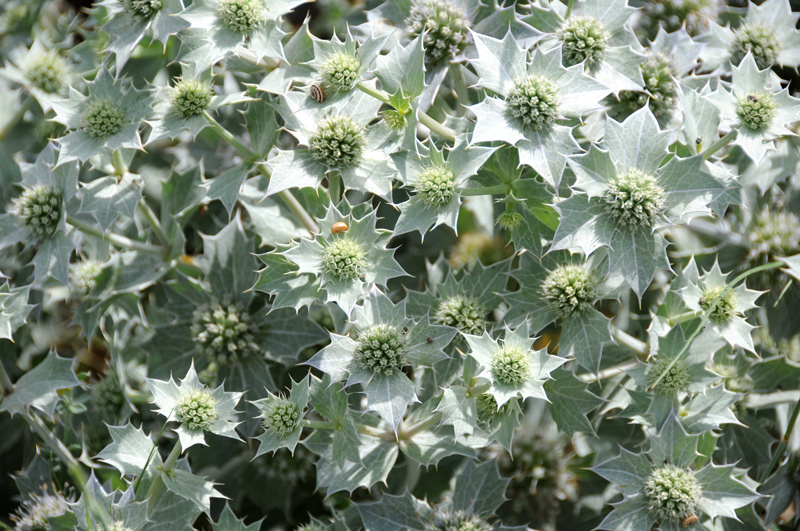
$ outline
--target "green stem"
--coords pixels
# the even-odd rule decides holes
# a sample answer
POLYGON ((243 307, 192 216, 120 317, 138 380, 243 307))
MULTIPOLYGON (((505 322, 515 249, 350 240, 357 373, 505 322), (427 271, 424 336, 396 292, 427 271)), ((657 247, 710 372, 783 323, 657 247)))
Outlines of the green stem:
MULTIPOLYGON (((299 201, 298 201, 290 191, 285 190, 278 193, 282 200, 309 232, 312 237, 319 232, 319 228, 314 220, 299 201)), ((270 179, 270 174, 268 169, 262 164, 257 164, 258 171, 268 180, 270 179)))
POLYGON ((574 0, 568 0, 567 9, 565 16, 565 20, 569 18, 571 14, 573 8, 574 2, 574 0))
POLYGON ((328 184, 330 200, 332 204, 337 205, 340 203, 343 196, 343 183, 341 173, 334 171, 328 175, 328 184))
POLYGON ((796 402, 790 418, 785 432, 770 462, 767 467, 761 475, 760 482, 762 483, 767 479, 783 457, 783 455, 791 437, 799 415, 800 415, 800 400, 796 402))
MULTIPOLYGON (((177 440, 162 468, 162 473, 169 474, 174 469, 176 461, 182 452, 181 442, 177 440)), ((153 481, 148 490, 146 497, 148 501, 148 512, 152 509, 154 502, 164 485, 161 477, 159 474, 153 481)))
POLYGON ((32 95, 28 95, 23 101, 8 123, 0 130, 0 141, 4 139, 8 132, 10 132, 23 117, 25 113, 29 110, 35 100, 35 99, 32 95))
POLYGON ((461 116, 466 111, 466 107, 471 103, 468 88, 465 81, 463 73, 464 68, 458 63, 451 63, 450 67, 459 105, 458 111, 461 116))
POLYGON ((362 81, 357 84, 356 87, 363 92, 381 101, 386 104, 390 104, 390 95, 386 92, 382 90, 377 89, 362 81))
POLYGON ((170 248, 172 244, 167 234, 156 215, 143 198, 137 205, 139 210, 154 232, 161 245, 167 248, 170 248))
POLYGON ((128 169, 127 165, 124 160, 121 149, 118 149, 113 152, 112 157, 112 164, 115 171, 115 175, 121 176, 125 174, 128 169))
POLYGON ((674 326, 678 324, 688 322, 700 317, 701 317, 702 313, 701 311, 688 311, 674 316, 669 319, 669 323, 670 327, 674 326))
POLYGON ((727 145, 738 135, 738 131, 735 128, 705 150, 702 154, 703 160, 707 160, 718 151, 727 145))
POLYGON ((273 70, 279 67, 281 63, 281 60, 267 57, 260 58, 253 52, 245 48, 241 48, 236 53, 237 57, 250 63, 264 68, 269 70, 273 70))
POLYGON ((2 396, 6 396, 10 394, 14 391, 14 386, 1 360, 0 363, 0 401, 2 396))
POLYGON ((467 188, 461 191, 461 196, 476 196, 500 194, 508 194, 512 189, 512 185, 505 183, 490 186, 482 187, 467 188))
POLYGON ((400 431, 399 438, 408 440, 418 433, 436 425, 438 425, 441 420, 441 413, 433 414, 429 416, 424 420, 418 423, 400 431))
POLYGON ((646 357, 649 353, 649 347, 646 343, 632 336, 612 323, 610 326, 612 335, 619 343, 637 353, 641 357, 646 357))
POLYGON ((21 415, 31 428, 66 466, 75 483, 75 487, 82 492, 89 478, 77 460, 60 440, 45 426, 39 418, 22 410, 21 415))
POLYGON ((335 421, 321 421, 304 419, 301 423, 303 427, 306 427, 312 429, 328 429, 333 430, 338 428, 339 423, 335 421))
POLYGON ((211 116, 206 110, 202 113, 206 119, 218 135, 236 149, 239 153, 247 162, 254 163, 260 159, 259 155, 239 140, 231 133, 211 116))
POLYGON ((102 230, 68 215, 66 222, 71 225, 83 233, 111 243, 116 246, 144 252, 162 257, 164 257, 167 250, 161 247, 134 240, 124 236, 113 233, 101 231, 102 230))
POLYGON ((134 492, 136 493, 147 470, 151 461, 157 450, 157 446, 160 439, 169 421, 169 416, 163 424, 153 444, 150 452, 141 472, 138 476, 133 485, 134 492))

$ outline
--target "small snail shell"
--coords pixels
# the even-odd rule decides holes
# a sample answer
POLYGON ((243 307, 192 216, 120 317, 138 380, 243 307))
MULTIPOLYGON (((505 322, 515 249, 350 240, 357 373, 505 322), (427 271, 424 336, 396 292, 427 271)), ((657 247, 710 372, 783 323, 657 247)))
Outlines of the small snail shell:
POLYGON ((312 84, 310 87, 310 95, 312 99, 318 103, 323 103, 326 99, 326 95, 324 90, 321 85, 317 84, 312 84))
POLYGON ((693 514, 688 516, 684 519, 682 523, 682 527, 686 528, 694 524, 698 521, 698 517, 693 514))
POLYGON ((335 234, 340 233, 346 232, 349 228, 348 224, 344 222, 337 222, 332 225, 331 229, 331 233, 335 234))

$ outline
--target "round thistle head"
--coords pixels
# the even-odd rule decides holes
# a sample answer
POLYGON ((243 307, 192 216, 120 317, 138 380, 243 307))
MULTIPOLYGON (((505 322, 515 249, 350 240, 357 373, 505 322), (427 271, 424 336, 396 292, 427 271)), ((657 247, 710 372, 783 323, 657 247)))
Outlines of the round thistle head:
POLYGON ((325 60, 320 69, 323 85, 333 93, 340 93, 350 91, 361 76, 360 70, 361 66, 360 60, 355 56, 348 53, 340 52, 331 56, 325 60))
POLYGON ((658 378, 666 371, 666 373, 660 381, 656 384, 654 388, 658 393, 666 395, 673 395, 686 390, 691 383, 691 375, 687 366, 681 361, 676 362, 672 367, 668 367, 672 363, 671 359, 664 357, 658 357, 654 363, 653 368, 650 373, 650 385, 655 384, 658 378))
POLYGON ((48 519, 57 517, 65 514, 69 509, 66 499, 60 494, 52 495, 44 491, 42 494, 31 494, 29 498, 22 502, 21 506, 17 509, 16 514, 10 517, 12 521, 16 524, 14 528, 17 531, 45 531, 51 529, 48 519))
POLYGON ((457 511, 453 512, 437 510, 432 522, 426 526, 427 531, 490 531, 494 528, 479 516, 467 513, 464 511, 457 511))
POLYGON ((386 324, 376 324, 359 334, 356 355, 357 362, 362 368, 377 375, 390 375, 396 369, 405 364, 405 359, 404 355, 407 349, 407 341, 403 332, 394 326, 386 324))
POLYGON ((623 174, 618 176, 611 181, 603 197, 606 204, 605 210, 617 223, 632 231, 639 229, 645 229, 652 228, 657 222, 664 210, 664 200, 665 192, 654 177, 634 168, 623 174))
POLYGON ((263 21, 265 6, 263 0, 220 0, 219 6, 217 10, 218 20, 230 31, 244 35, 248 35, 263 21))
POLYGON ((348 168, 356 166, 361 162, 362 156, 366 148, 366 138, 364 128, 348 116, 340 115, 334 115, 320 121, 314 131, 309 138, 311 152, 315 160, 331 168, 348 168))
POLYGON ((542 294, 552 307, 560 316, 565 317, 574 313, 578 315, 591 306, 596 296, 595 290, 596 278, 581 265, 560 265, 550 273, 542 284, 542 294))
POLYGON ((551 81, 544 77, 535 75, 530 76, 517 80, 514 87, 506 99, 506 103, 509 114, 524 127, 535 131, 539 131, 549 128, 559 116, 559 100, 556 87, 551 81))
POLYGON ((483 393, 476 398, 478 419, 486 423, 499 414, 505 414, 512 407, 513 399, 503 404, 503 406, 499 407, 495 398, 491 393, 483 393))
POLYGON ((14 207, 16 214, 31 233, 38 237, 50 237, 56 233, 62 216, 63 201, 61 192, 49 185, 36 185, 23 191, 21 195, 14 201, 14 207))
POLYGON ((769 127, 776 113, 777 106, 772 95, 768 93, 759 92, 739 98, 736 105, 736 112, 742 123, 749 130, 755 132, 763 132, 769 127))
POLYGON ((474 334, 483 331, 486 325, 486 317, 487 311, 476 297, 465 295, 455 295, 441 301, 435 313, 434 318, 437 323, 453 327, 464 333, 474 334))
POLYGON ((302 418, 302 413, 299 408, 295 403, 288 399, 280 397, 273 397, 268 401, 263 410, 261 416, 261 421, 264 428, 271 431, 280 437, 285 438, 296 429, 302 418))
POLYGON ((175 412, 178 419, 184 426, 191 430, 206 430, 210 428, 219 417, 217 409, 217 402, 208 390, 204 389, 193 389, 183 393, 179 398, 175 408, 175 412))
POLYGON ((89 136, 96 140, 103 140, 119 132, 124 123, 125 115, 119 103, 113 102, 106 100, 97 100, 88 104, 82 115, 82 127, 89 136))
POLYGON ((413 39, 424 33, 423 42, 425 53, 426 61, 432 64, 448 61, 463 51, 468 42, 470 25, 467 15, 462 9, 449 0, 413 0, 409 15, 405 20, 406 31, 409 38, 413 39))
POLYGON ((531 368, 531 361, 529 352, 518 347, 506 345, 496 351, 492 359, 491 368, 494 378, 500 383, 507 386, 518 387, 522 385, 529 377, 531 368))
POLYGON ((696 36, 704 32, 708 27, 709 21, 716 17, 716 11, 715 0, 651 0, 643 4, 644 12, 643 25, 649 37, 655 38, 661 26, 668 33, 673 33, 684 27, 690 35, 696 36))
POLYGON ((608 47, 608 42, 611 35, 597 18, 590 16, 572 16, 564 22, 557 34, 562 44, 563 63, 567 66, 571 66, 586 61, 586 65, 591 69, 597 66, 602 60, 608 47))
POLYGON ((121 5, 126 12, 135 17, 142 19, 148 19, 154 16, 163 6, 163 0, 121 0, 121 5))
POLYGON ((381 115, 384 121, 389 128, 394 131, 400 131, 404 129, 407 123, 406 114, 396 110, 388 110, 381 113, 381 115))
POLYGON ((74 294, 83 297, 87 296, 94 288, 96 284, 96 280, 102 271, 102 265, 99 261, 87 259, 79 262, 70 264, 69 269, 69 284, 71 289, 74 294))
POLYGON ((195 313, 191 329, 193 339, 201 353, 209 357, 210 361, 217 365, 226 365, 243 359, 252 355, 258 355, 260 350, 255 341, 255 327, 252 323, 250 314, 240 305, 216 303, 195 313))
POLYGON ((171 95, 171 99, 174 110, 180 116, 187 119, 201 114, 208 108, 212 98, 212 92, 210 87, 203 83, 192 79, 183 79, 176 84, 171 95))
POLYGON ((504 229, 511 231, 519 228, 522 224, 524 220, 523 216, 519 213, 512 209, 506 209, 497 219, 495 223, 504 229))
POLYGON ((764 26, 756 24, 746 24, 736 30, 730 52, 730 60, 732 64, 737 65, 744 59, 748 52, 752 55, 758 68, 762 70, 773 66, 777 60, 780 47, 773 30, 764 26))
POLYGON ((797 253, 800 248, 800 217, 790 212, 776 212, 769 209, 765 209, 754 217, 753 224, 747 232, 750 249, 748 259, 756 265, 774 260, 774 256, 790 256, 797 253))
POLYGON ((105 377, 94 384, 91 389, 90 402, 93 412, 102 420, 111 424, 116 424, 119 418, 124 402, 124 395, 118 379, 114 374, 110 374, 105 377))
POLYGON ((436 208, 440 208, 446 205, 452 200, 455 195, 455 176, 452 170, 445 167, 434 166, 426 169, 419 175, 415 187, 415 191, 422 199, 424 203, 428 206, 436 208))
POLYGON ((725 324, 738 314, 738 302, 735 291, 731 289, 725 290, 726 286, 712 286, 714 287, 705 288, 699 301, 700 306, 704 312, 708 312, 709 319, 720 324, 725 324))
POLYGON ((649 510, 659 521, 676 522, 681 522, 687 517, 694 514, 697 505, 702 493, 701 487, 691 470, 678 467, 674 465, 668 464, 653 471, 646 481, 644 490, 647 497, 649 510))
POLYGON ((364 274, 367 264, 367 256, 364 247, 358 243, 346 238, 337 238, 328 244, 323 251, 322 267, 324 271, 340 281, 350 281, 362 276, 364 274))
POLYGON ((29 82, 41 90, 47 93, 57 93, 65 86, 66 78, 66 64, 63 58, 57 52, 52 51, 35 55, 26 61, 25 68, 25 74, 29 82))
POLYGON ((656 53, 648 56, 640 65, 641 70, 647 92, 631 91, 620 91, 619 100, 623 108, 630 112, 636 111, 647 103, 657 119, 663 119, 669 117, 674 109, 677 96, 677 91, 672 72, 672 68, 668 57, 660 53, 656 53))

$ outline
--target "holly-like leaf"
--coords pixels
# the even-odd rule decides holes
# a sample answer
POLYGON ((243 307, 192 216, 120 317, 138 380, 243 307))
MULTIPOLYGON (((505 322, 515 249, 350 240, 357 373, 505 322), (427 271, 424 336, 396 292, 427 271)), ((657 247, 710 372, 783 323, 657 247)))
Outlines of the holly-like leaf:
POLYGON ((13 392, 0 402, 0 411, 7 411, 11 413, 22 413, 23 408, 32 407, 42 410, 52 417, 54 412, 58 391, 78 386, 80 384, 72 368, 73 360, 60 357, 52 350, 41 363, 18 379, 13 388, 13 392))
POLYGON ((483 516, 488 516, 494 513, 505 500, 505 493, 510 480, 501 477, 496 462, 492 460, 477 465, 473 460, 467 460, 464 466, 455 476, 452 497, 452 503, 454 510, 462 510, 466 512, 483 516))
POLYGON ((138 477, 144 472, 147 477, 152 476, 163 463, 158 452, 153 453, 148 466, 147 463, 154 445, 151 439, 146 435, 141 427, 137 428, 128 423, 123 426, 108 426, 112 442, 98 454, 97 458, 109 464, 119 470, 121 474, 130 477, 138 477))
POLYGON ((602 399, 596 396, 588 390, 588 385, 576 377, 568 370, 559 368, 550 375, 554 378, 545 383, 545 389, 550 400, 548 407, 560 430, 570 435, 579 432, 594 433, 594 429, 588 419, 587 415, 594 410, 602 403, 602 399))
POLYGON ((35 306, 28 304, 30 290, 30 286, 22 286, 13 288, 6 282, 0 288, 0 339, 7 339, 13 341, 13 334, 19 327, 25 324, 27 317, 35 306))

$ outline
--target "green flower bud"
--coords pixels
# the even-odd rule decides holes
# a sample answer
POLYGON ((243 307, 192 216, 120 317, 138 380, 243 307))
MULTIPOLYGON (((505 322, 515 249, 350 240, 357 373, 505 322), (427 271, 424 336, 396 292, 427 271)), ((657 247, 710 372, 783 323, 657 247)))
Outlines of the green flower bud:
POLYGON ((483 393, 477 397, 476 401, 479 420, 485 422, 489 421, 499 414, 505 414, 509 409, 514 399, 511 400, 503 404, 503 406, 499 407, 495 398, 491 393, 483 393))
POLYGON ((591 16, 572 16, 562 25, 557 34, 562 43, 563 62, 568 67, 585 61, 588 68, 593 69, 602 61, 608 46, 610 35, 598 19, 591 16))
POLYGON ((556 87, 551 81, 544 77, 536 75, 531 75, 517 81, 506 100, 508 111, 512 117, 518 121, 523 127, 538 131, 546 129, 553 125, 555 121, 559 116, 559 100, 556 87))
POLYGON ((440 303, 435 313, 434 318, 437 323, 456 328, 461 332, 473 334, 483 331, 486 326, 486 317, 487 311, 476 297, 464 295, 455 295, 444 300, 440 303))
POLYGON ((124 123, 125 117, 124 113, 119 103, 113 102, 106 100, 96 100, 87 105, 82 117, 82 125, 87 134, 95 140, 103 140, 119 132, 124 123))
POLYGON ((202 114, 208 107, 212 98, 212 92, 210 87, 199 81, 188 79, 184 79, 179 81, 175 86, 172 93, 172 102, 174 109, 179 116, 187 119, 202 114))
POLYGON ((125 11, 131 15, 141 19, 148 19, 154 16, 163 6, 163 0, 121 0, 121 4, 125 11))
POLYGON ((190 430, 208 430, 215 422, 219 416, 217 409, 217 402, 208 390, 204 389, 193 389, 182 394, 179 398, 175 408, 175 412, 179 421, 190 430))
POLYGON ((25 74, 29 82, 41 90, 47 93, 58 93, 65 86, 66 78, 66 64, 63 58, 57 53, 53 51, 36 55, 28 59, 25 63, 25 74))
POLYGON ((800 217, 790 212, 779 212, 766 208, 755 216, 752 225, 747 232, 747 236, 750 249, 747 259, 755 266, 770 262, 777 256, 791 256, 800 251, 800 217))
POLYGON ((388 110, 381 113, 382 118, 389 128, 394 131, 399 131, 405 128, 407 122, 406 113, 401 112, 396 110, 388 110))
POLYGON ((632 167, 627 173, 617 176, 610 184, 603 197, 606 204, 606 212, 613 217, 617 223, 632 231, 651 228, 656 224, 664 210, 664 200, 665 192, 654 177, 646 174, 632 167))
POLYGON ((595 299, 595 286, 596 282, 594 276, 581 265, 561 265, 549 273, 542 285, 542 294, 556 312, 562 317, 566 317, 574 313, 578 316, 591 306, 595 299))
POLYGON ((314 159, 331 168, 350 168, 358 165, 366 148, 366 140, 364 128, 348 116, 340 115, 334 115, 320 121, 315 130, 309 137, 311 152, 314 159))
POLYGON ((96 284, 96 280, 102 271, 102 265, 99 261, 86 259, 79 262, 70 264, 69 269, 69 284, 71 289, 74 294, 80 297, 85 297, 93 290, 96 284))
POLYGON ((715 0, 651 0, 642 4, 644 11, 643 26, 647 34, 651 39, 655 38, 661 26, 668 33, 673 33, 684 27, 691 36, 696 36, 705 32, 708 27, 710 21, 716 18, 716 10, 715 0))
POLYGON ((468 43, 469 37, 470 22, 465 12, 450 0, 414 0, 411 5, 410 14, 405 20, 406 31, 409 38, 413 39, 424 33, 423 44, 425 51, 426 61, 432 64, 448 61, 463 51, 468 43))
POLYGON ((361 76, 360 70, 361 66, 360 60, 355 56, 348 53, 340 52, 328 57, 320 68, 322 78, 322 82, 326 90, 330 90, 332 94, 350 91, 361 76))
POLYGON ((745 97, 740 98, 737 102, 736 107, 736 111, 741 121, 742 125, 754 132, 763 132, 769 127, 776 113, 777 106, 771 94, 759 92, 760 93, 749 94, 745 97))
POLYGON ((362 276, 367 266, 366 253, 362 245, 346 238, 339 238, 329 243, 325 248, 323 252, 322 267, 324 271, 340 281, 349 281, 362 276))
POLYGON ((655 359, 650 375, 650 385, 655 384, 654 390, 659 393, 665 395, 674 395, 680 392, 686 391, 691 383, 691 375, 687 366, 681 361, 676 362, 673 366, 668 369, 673 360, 664 357, 655 359), (658 383, 656 384, 657 379, 666 371, 667 371, 658 383))
POLYGON ((648 56, 640 65, 647 93, 636 91, 621 91, 619 95, 620 104, 626 111, 632 113, 647 104, 657 119, 662 120, 669 117, 674 109, 677 96, 676 86, 672 76, 672 68, 668 57, 660 53, 656 53, 648 56))
POLYGON ((274 397, 268 401, 262 413, 261 418, 262 424, 265 429, 273 432, 281 438, 285 438, 295 430, 302 419, 302 413, 296 404, 290 400, 279 397, 274 397))
POLYGON ((264 19, 264 15, 265 5, 263 0, 220 0, 219 6, 217 10, 217 16, 222 25, 232 32, 247 35, 251 33, 264 19))
POLYGON ((759 69, 763 70, 772 66, 776 63, 780 46, 775 36, 774 30, 758 24, 745 24, 736 30, 730 53, 730 60, 732 64, 739 65, 748 52, 752 55, 759 69))
POLYGON ((115 374, 109 374, 97 382, 91 387, 90 402, 92 410, 101 420, 110 424, 114 425, 118 422, 125 400, 119 380, 115 374))
POLYGON ((514 210, 512 209, 507 209, 496 219, 496 224, 505 229, 510 231, 519 228, 524 220, 523 216, 514 210))
POLYGON ((493 527, 477 515, 472 515, 462 511, 451 512, 443 511, 437 511, 432 522, 427 527, 427 531, 491 531, 493 527))
POLYGON ((241 361, 249 356, 258 356, 261 352, 255 341, 256 328, 252 323, 250 314, 240 305, 215 303, 194 314, 191 331, 199 352, 207 356, 212 364, 224 366, 234 362, 241 361))
POLYGON ((63 495, 59 494, 53 495, 45 492, 41 494, 32 493, 21 505, 17 510, 16 514, 11 516, 11 520, 16 524, 14 528, 15 531, 45 531, 51 529, 48 520, 65 514, 69 509, 67 502, 63 495))
POLYGON ((362 368, 378 375, 390 375, 396 369, 405 364, 405 359, 404 355, 407 349, 407 341, 404 333, 394 326, 386 324, 377 324, 359 334, 356 355, 357 362, 362 368))
POLYGON ((497 381, 503 385, 515 387, 521 386, 530 376, 531 365, 529 352, 518 347, 506 345, 502 348, 497 350, 493 357, 491 369, 494 377, 497 381))
POLYGON ((702 493, 701 487, 694 475, 693 471, 669 464, 653 471, 645 482, 645 493, 648 499, 648 507, 652 514, 661 521, 674 522, 681 522, 687 517, 694 514, 697 505, 702 493))
POLYGON ((699 305, 704 311, 709 313, 709 319, 714 322, 721 324, 725 324, 738 314, 738 302, 736 294, 732 289, 725 290, 726 286, 714 286, 705 289, 699 301, 699 305))
POLYGON ((426 169, 419 175, 415 187, 415 191, 422 199, 426 205, 435 208, 439 208, 443 207, 449 203, 455 195, 455 176, 451 169, 444 167, 438 167, 434 166, 426 169))
POLYGON ((51 237, 57 232, 62 215, 63 202, 61 192, 52 186, 48 185, 37 185, 23 191, 21 195, 14 201, 14 207, 16 214, 31 233, 38 237, 51 237))

